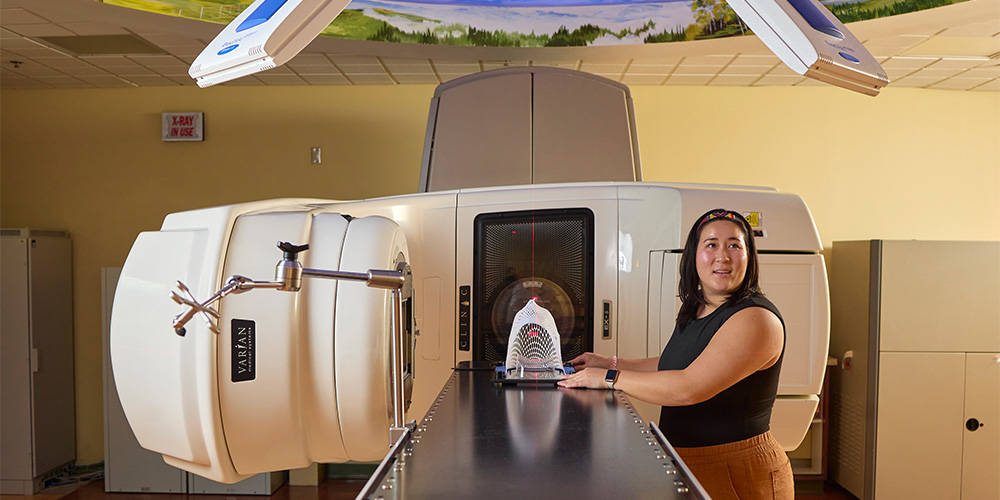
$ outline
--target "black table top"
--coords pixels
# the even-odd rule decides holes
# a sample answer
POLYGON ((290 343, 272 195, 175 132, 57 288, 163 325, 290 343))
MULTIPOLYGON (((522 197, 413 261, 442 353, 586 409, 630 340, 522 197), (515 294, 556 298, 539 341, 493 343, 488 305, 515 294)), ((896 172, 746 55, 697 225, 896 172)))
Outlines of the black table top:
POLYGON ((495 499, 550 498, 588 499, 701 498, 670 449, 664 449, 621 391, 565 389, 550 385, 495 386, 491 381, 494 371, 487 369, 456 369, 426 415, 396 456, 387 458, 362 496, 368 498, 460 498, 495 499))

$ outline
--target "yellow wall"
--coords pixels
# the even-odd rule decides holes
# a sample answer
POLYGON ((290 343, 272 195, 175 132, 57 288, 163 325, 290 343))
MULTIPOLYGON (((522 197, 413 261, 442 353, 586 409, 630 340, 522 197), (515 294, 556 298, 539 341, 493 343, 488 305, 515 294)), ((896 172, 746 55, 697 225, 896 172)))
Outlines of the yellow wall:
MULTIPOLYGON (((100 267, 121 266, 138 231, 157 229, 166 214, 194 208, 277 197, 349 199, 406 193, 416 189, 431 86, 315 87, 256 88, 252 87, 161 88, 157 89, 4 91, 0 96, 0 222, 3 226, 68 230, 73 237, 78 463, 92 463, 103 459, 102 419, 100 267), (161 111, 205 111, 205 140, 201 143, 166 143, 159 141, 161 111), (309 164, 309 147, 323 146, 323 165, 309 164)), ((827 249, 835 239, 919 239, 1000 240, 1000 93, 888 89, 874 99, 827 87, 785 88, 633 87, 643 169, 647 180, 765 185, 801 195, 810 206, 827 249)))

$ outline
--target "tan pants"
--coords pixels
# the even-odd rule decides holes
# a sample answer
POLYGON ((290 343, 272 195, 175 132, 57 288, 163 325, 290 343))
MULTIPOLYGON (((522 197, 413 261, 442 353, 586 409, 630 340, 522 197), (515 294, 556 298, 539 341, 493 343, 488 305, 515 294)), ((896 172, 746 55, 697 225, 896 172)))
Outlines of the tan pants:
POLYGON ((676 448, 677 452, 713 500, 794 500, 793 476, 789 459, 779 444, 775 441, 770 431, 746 440, 714 446, 685 448, 676 448))

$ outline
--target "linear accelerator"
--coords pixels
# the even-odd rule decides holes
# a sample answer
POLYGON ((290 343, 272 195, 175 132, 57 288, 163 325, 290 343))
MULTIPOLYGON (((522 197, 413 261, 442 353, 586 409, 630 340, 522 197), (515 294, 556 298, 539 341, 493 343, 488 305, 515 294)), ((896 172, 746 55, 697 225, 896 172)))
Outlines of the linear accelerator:
POLYGON ((383 461, 361 497, 447 496, 510 497, 511 486, 459 479, 443 484, 443 477, 526 477, 514 491, 546 491, 545 477, 569 481, 590 475, 623 488, 635 482, 680 498, 704 498, 704 492, 652 423, 658 409, 613 392, 560 390, 550 385, 497 384, 495 367, 513 363, 535 368, 588 351, 625 357, 657 357, 669 339, 677 309, 677 269, 688 226, 698 214, 722 206, 742 212, 751 223, 760 254, 762 289, 781 311, 787 328, 786 351, 770 428, 788 451, 799 446, 814 418, 829 351, 829 298, 821 242, 808 208, 799 196, 763 187, 642 182, 631 97, 625 85, 581 72, 551 68, 510 68, 471 75, 440 85, 432 100, 418 193, 366 200, 277 199, 168 214, 159 230, 140 233, 129 253, 116 292, 110 329, 112 366, 123 409, 140 445, 163 455, 167 463, 214 480, 234 482, 261 472, 305 467, 314 462, 383 461), (611 478, 622 468, 636 473, 621 485, 611 478), (510 342, 518 343, 516 361, 507 356, 510 342), (547 336, 517 340, 519 331, 547 336))

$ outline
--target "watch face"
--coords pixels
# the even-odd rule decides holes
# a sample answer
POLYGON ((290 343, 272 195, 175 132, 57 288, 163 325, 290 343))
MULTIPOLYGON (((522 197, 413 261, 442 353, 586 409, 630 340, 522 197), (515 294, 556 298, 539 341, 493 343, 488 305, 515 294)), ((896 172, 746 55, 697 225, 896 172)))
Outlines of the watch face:
POLYGON ((615 381, 617 374, 617 370, 612 370, 607 371, 605 379, 607 382, 611 382, 615 381))

